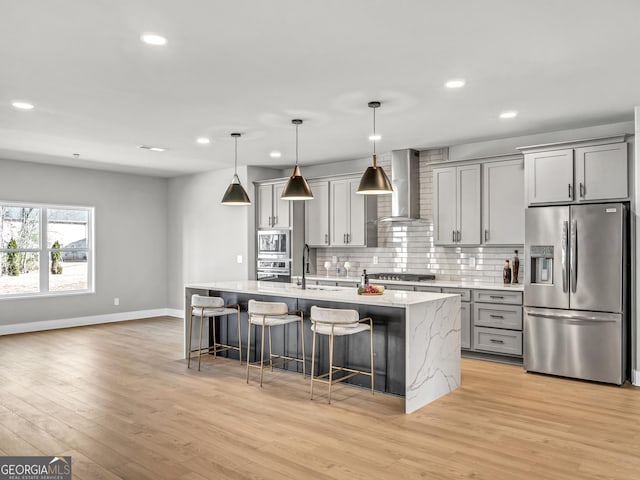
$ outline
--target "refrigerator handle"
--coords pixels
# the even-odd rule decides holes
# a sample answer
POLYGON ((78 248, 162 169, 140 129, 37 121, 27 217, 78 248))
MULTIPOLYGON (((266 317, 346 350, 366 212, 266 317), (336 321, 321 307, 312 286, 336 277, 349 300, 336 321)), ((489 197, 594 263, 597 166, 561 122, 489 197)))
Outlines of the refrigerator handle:
POLYGON ((571 286, 571 291, 575 294, 577 287, 577 226, 577 222, 574 218, 572 221, 570 236, 571 243, 570 246, 570 270, 571 276, 570 280, 571 286))
POLYGON ((562 276, 562 284, 563 292, 568 292, 568 259, 567 255, 568 245, 568 221, 563 221, 562 242, 561 254, 562 276))

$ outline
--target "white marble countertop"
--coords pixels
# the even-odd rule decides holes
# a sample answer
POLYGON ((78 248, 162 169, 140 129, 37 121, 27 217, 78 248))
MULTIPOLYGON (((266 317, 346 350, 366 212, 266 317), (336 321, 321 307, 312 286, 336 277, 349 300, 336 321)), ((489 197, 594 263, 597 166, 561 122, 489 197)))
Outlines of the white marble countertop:
MULTIPOLYGON (((414 282, 408 281, 382 280, 380 279, 371 279, 369 283, 383 285, 388 284, 432 287, 458 288, 481 289, 524 292, 524 284, 503 284, 487 282, 467 281, 455 281, 439 280, 414 282)), ((351 282, 356 283, 360 283, 360 277, 352 277, 329 275, 331 276, 321 275, 306 275, 307 280, 318 281, 330 281, 350 283, 351 282)), ((300 278, 300 276, 292 277, 294 281, 300 278)))
POLYGON ((256 294, 325 301, 382 306, 401 307, 434 301, 456 296, 457 295, 426 292, 398 291, 387 290, 381 295, 374 296, 358 295, 356 287, 344 287, 308 285, 306 291, 292 283, 265 282, 255 281, 218 281, 187 284, 185 288, 256 294))

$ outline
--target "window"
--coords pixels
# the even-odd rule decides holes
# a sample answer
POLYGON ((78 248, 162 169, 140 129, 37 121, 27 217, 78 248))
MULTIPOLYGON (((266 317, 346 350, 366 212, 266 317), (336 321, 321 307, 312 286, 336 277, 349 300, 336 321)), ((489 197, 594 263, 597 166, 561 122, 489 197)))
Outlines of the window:
POLYGON ((87 292, 93 292, 93 249, 92 245, 93 229, 92 224, 93 208, 19 204, 15 203, 0 203, 0 297, 87 292))

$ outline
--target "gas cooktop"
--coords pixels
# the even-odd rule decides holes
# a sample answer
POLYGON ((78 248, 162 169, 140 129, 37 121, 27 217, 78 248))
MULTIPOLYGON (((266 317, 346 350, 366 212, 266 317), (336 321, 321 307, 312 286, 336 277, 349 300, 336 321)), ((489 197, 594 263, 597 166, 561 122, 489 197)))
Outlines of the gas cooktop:
POLYGON ((435 274, 414 274, 392 273, 375 273, 373 274, 368 274, 370 279, 384 280, 405 281, 415 282, 426 281, 431 281, 435 280, 435 274))

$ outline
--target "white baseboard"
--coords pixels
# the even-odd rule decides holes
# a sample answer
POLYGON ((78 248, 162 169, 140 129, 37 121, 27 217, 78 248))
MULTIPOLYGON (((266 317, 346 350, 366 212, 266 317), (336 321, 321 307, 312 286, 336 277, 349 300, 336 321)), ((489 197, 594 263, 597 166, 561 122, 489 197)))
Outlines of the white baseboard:
POLYGON ((631 378, 632 384, 636 386, 640 386, 640 370, 632 370, 631 374, 631 378))
POLYGON ((73 327, 116 322, 163 316, 172 316, 182 318, 183 312, 177 309, 162 308, 156 309, 116 313, 52 320, 5 325, 0 325, 0 335, 4 335, 73 327))
POLYGON ((166 315, 169 316, 171 316, 179 318, 184 318, 184 310, 177 309, 173 309, 167 308, 166 311, 167 311, 166 315))

